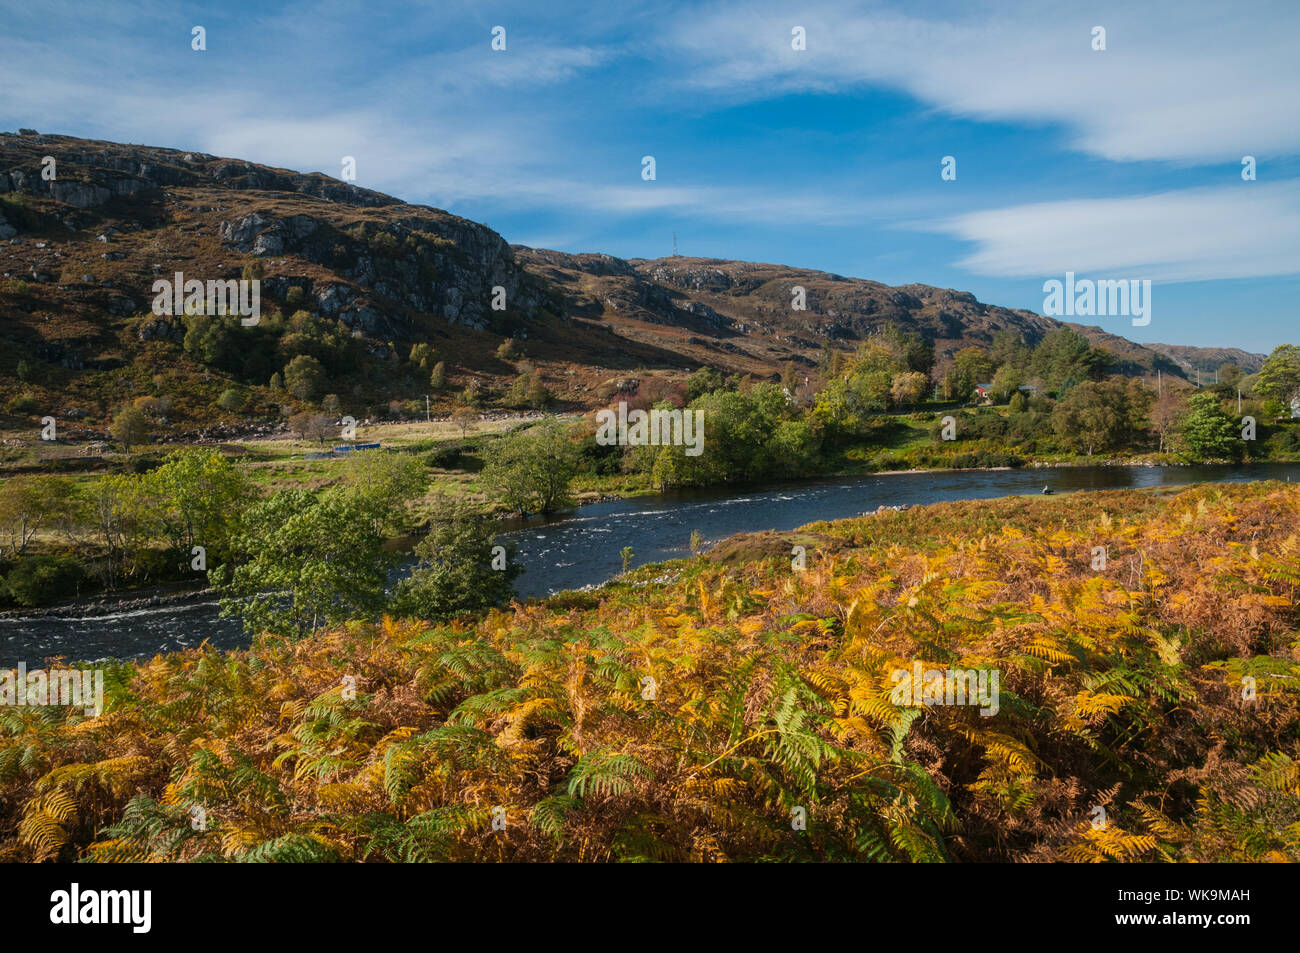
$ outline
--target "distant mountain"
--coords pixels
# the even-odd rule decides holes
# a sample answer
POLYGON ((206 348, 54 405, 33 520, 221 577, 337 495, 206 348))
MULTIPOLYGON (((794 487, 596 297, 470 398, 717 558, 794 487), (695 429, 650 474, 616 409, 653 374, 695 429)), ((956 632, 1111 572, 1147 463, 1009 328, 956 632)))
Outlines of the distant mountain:
MULTIPOLYGON (((729 372, 773 376, 789 362, 809 368, 828 345, 846 349, 890 323, 922 333, 942 363, 963 346, 989 344, 997 330, 1012 329, 1031 344, 1062 323, 1032 312, 982 303, 969 293, 915 284, 900 286, 773 264, 679 257, 631 260, 513 246, 482 224, 313 173, 305 174, 194 152, 49 135, 3 133, 0 147, 0 408, 29 393, 44 411, 96 419, 127 399, 157 394, 174 397, 173 426, 218 418, 217 398, 231 386, 248 390, 248 414, 298 402, 266 384, 297 352, 320 356, 328 376, 326 387, 350 407, 383 409, 391 399, 423 401, 429 376, 405 362, 412 343, 429 342, 448 368, 454 390, 476 379, 491 397, 520 372, 520 363, 495 356, 502 339, 513 336, 556 397, 572 406, 593 406, 612 383, 645 372, 674 378, 706 364, 729 372), (183 317, 152 313, 153 281, 180 273, 203 281, 238 279, 249 264, 261 268, 264 312, 308 315, 293 326, 286 320, 229 340, 195 338, 183 317), (805 310, 791 307, 796 286, 803 289, 805 310)), ((1254 371, 1263 357, 1238 351, 1139 345, 1096 328, 1070 325, 1117 356, 1121 373, 1193 375, 1198 362, 1234 361, 1254 371)))
MULTIPOLYGON (((918 284, 895 286, 818 271, 742 261, 678 257, 624 260, 598 254, 570 254, 515 245, 513 249, 521 265, 563 291, 566 312, 615 326, 621 336, 655 343, 698 361, 739 371, 762 372, 789 362, 813 364, 827 343, 847 348, 889 324, 922 334, 932 345, 941 364, 965 346, 988 346, 998 330, 1013 330, 1030 345, 1065 323, 1028 311, 981 303, 970 293, 918 284), (792 309, 793 289, 803 288, 806 311, 792 309)), ((1118 372, 1133 375, 1154 374, 1157 368, 1180 377, 1186 371, 1166 355, 1094 327, 1067 324, 1095 344, 1115 353, 1118 372)))
POLYGON ((1197 370, 1212 373, 1226 363, 1232 363, 1249 373, 1258 372, 1266 359, 1267 355, 1248 352, 1235 348, 1209 348, 1162 344, 1146 344, 1146 348, 1165 355, 1185 370, 1188 376, 1194 378, 1197 370))

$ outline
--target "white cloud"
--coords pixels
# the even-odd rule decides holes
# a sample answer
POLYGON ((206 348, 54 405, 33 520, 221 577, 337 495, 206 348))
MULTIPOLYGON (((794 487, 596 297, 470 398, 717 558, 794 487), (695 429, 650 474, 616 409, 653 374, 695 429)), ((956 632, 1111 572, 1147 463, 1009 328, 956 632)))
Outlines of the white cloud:
POLYGON ((699 14, 677 16, 666 41, 690 62, 680 82, 717 93, 752 99, 795 90, 840 90, 882 85, 900 89, 950 114, 974 119, 1062 123, 1073 148, 1108 159, 1231 162, 1246 154, 1270 156, 1300 152, 1300 56, 1295 55, 1295 37, 1300 34, 1300 7, 1293 3, 1253 4, 1249 10, 1233 5, 1187 2, 1078 4, 1048 3, 947 8, 927 16, 878 4, 823 3, 796 7, 727 1, 699 14), (789 34, 793 25, 806 27, 807 51, 792 51, 789 34), (1091 50, 1091 28, 1099 24, 1107 29, 1107 51, 1091 50))
POLYGON ((1004 277, 1058 276, 1067 271, 1109 277, 1134 277, 1171 282, 1300 274, 1300 180, 1277 183, 1241 182, 1232 186, 1190 189, 1146 196, 1037 203, 964 214, 940 222, 919 226, 975 243, 976 249, 958 264, 976 273, 1004 277))

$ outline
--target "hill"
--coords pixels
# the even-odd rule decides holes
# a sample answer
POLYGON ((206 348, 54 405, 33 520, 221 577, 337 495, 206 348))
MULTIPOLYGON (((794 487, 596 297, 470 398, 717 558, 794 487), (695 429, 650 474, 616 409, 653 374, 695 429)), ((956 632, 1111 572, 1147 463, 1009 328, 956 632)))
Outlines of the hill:
POLYGON ((1234 363, 1248 374, 1259 372, 1266 358, 1266 355, 1247 352, 1237 348, 1206 348, 1154 343, 1145 345, 1148 349, 1166 356, 1184 370, 1187 377, 1194 380, 1197 371, 1212 374, 1226 363, 1234 363))
MULTIPOLYGON (((1032 344, 1061 323, 1031 312, 981 303, 969 293, 920 285, 899 286, 771 264, 688 258, 630 260, 512 246, 485 225, 333 179, 192 152, 49 135, 0 133, 0 318, 0 402, 25 426, 46 412, 95 432, 121 403, 154 395, 168 408, 156 424, 162 432, 279 415, 336 394, 347 412, 373 417, 423 410, 426 393, 445 411, 471 386, 490 404, 502 400, 508 384, 521 374, 535 374, 562 406, 594 407, 644 373, 677 380, 699 366, 771 378, 789 363, 812 369, 827 347, 848 349, 888 323, 919 332, 933 345, 940 367, 962 346, 989 344, 997 331, 1011 330, 1032 344), (232 320, 153 313, 153 282, 179 274, 206 282, 261 275, 265 318, 257 328, 240 329, 232 320), (301 386, 284 386, 284 369, 303 354, 321 369, 301 386), (442 391, 430 387, 430 367, 441 360, 449 378, 442 391), (793 287, 806 290, 806 310, 791 309, 793 287), (497 356, 506 338, 515 339, 516 355, 497 356), (412 362, 415 344, 429 344, 433 350, 412 362), (46 156, 54 159, 54 179, 43 176, 46 156)), ((1115 354, 1122 373, 1188 375, 1183 353, 1147 348, 1095 328, 1073 327, 1115 354)))

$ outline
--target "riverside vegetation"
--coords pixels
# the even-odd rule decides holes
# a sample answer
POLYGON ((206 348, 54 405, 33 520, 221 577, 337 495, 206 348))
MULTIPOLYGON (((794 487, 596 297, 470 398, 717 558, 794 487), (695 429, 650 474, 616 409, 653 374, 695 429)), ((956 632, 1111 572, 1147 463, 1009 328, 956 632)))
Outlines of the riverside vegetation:
MULTIPOLYGON (((333 621, 309 639, 269 630, 244 651, 192 650, 110 669, 102 717, 56 708, 4 708, 0 715, 0 852, 10 861, 867 860, 1259 861, 1300 859, 1300 535, 1300 487, 1276 483, 1201 486, 1175 493, 1127 491, 942 504, 730 541, 709 555, 637 569, 596 590, 428 621, 396 608, 379 621, 333 621), (893 704, 891 671, 924 667, 1001 672, 999 710, 987 719, 969 706, 893 704), (791 545, 806 547, 807 569, 792 569, 791 545)), ((368 507, 363 480, 328 506, 368 507)))
MULTIPOLYGON (((725 377, 714 369, 699 370, 675 389, 646 386, 631 406, 702 412, 706 452, 692 456, 684 446, 602 446, 592 416, 568 424, 556 418, 508 432, 465 435, 470 418, 460 419, 461 438, 406 440, 369 465, 347 460, 318 462, 314 488, 285 480, 293 471, 266 468, 249 447, 143 453, 128 457, 122 472, 105 475, 42 473, 11 477, 0 484, 0 531, 9 542, 0 558, 0 602, 33 607, 81 593, 172 580, 196 580, 191 551, 200 544, 213 564, 233 555, 231 547, 248 493, 295 492, 277 503, 282 516, 315 504, 325 490, 344 489, 365 473, 405 471, 386 491, 412 503, 385 517, 394 535, 436 526, 453 499, 463 520, 470 505, 485 513, 550 513, 575 503, 575 488, 592 495, 908 468, 1013 466, 1083 461, 1162 462, 1300 459, 1300 425, 1280 416, 1300 390, 1300 347, 1281 345, 1254 376, 1224 365, 1218 384, 1197 390, 1171 381, 1154 392, 1137 379, 1106 375, 1111 357, 1068 328, 1055 330, 1030 349, 1012 335, 996 335, 993 349, 964 348, 928 397, 933 358, 921 337, 890 328, 866 341, 855 353, 827 352, 824 387, 808 393, 795 384, 725 377), (985 405, 962 406, 982 377, 991 380, 985 405), (952 419, 956 440, 943 439, 943 419, 952 419), (1243 419, 1256 420, 1248 440, 1243 419)), ((293 423, 305 439, 323 439, 337 429, 329 416, 303 413, 293 423)), ((354 540, 352 513, 340 510, 335 539, 354 540)), ((360 578, 373 579, 359 564, 362 548, 339 544, 360 578)), ((232 581, 275 582, 275 578, 246 565, 232 581)), ((382 569, 381 539, 368 539, 365 550, 382 569)), ((245 552, 258 550, 254 534, 246 539, 245 552)), ((325 561, 341 572, 343 559, 325 561)))

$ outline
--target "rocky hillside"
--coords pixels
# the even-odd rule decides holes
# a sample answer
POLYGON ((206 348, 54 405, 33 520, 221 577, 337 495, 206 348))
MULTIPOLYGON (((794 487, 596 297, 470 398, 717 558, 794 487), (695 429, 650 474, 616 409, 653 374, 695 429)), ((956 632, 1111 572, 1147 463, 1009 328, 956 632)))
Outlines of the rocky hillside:
MULTIPOLYGON (((239 390, 239 413, 257 416, 305 402, 271 383, 298 354, 319 360, 327 379, 323 386, 349 409, 381 414, 392 401, 419 401, 429 392, 429 360, 416 367, 408 359, 412 344, 428 343, 447 369, 448 384, 432 397, 446 406, 473 380, 492 403, 520 373, 536 374, 562 404, 588 407, 646 373, 676 379, 706 363, 730 373, 773 375, 789 362, 811 368, 828 345, 848 349, 889 322, 926 335, 941 364, 964 345, 987 345, 996 331, 1012 328, 1032 343, 1060 323, 1032 312, 983 304, 968 293, 918 285, 894 286, 778 265, 693 258, 633 260, 514 247, 484 225, 333 179, 192 152, 24 132, 0 137, 0 405, 24 420, 36 412, 97 421, 125 401, 151 395, 168 398, 171 426, 202 424, 231 415, 229 391, 239 390), (265 322, 247 333, 176 315, 152 313, 153 281, 179 273, 205 282, 261 274, 265 322), (515 338, 517 355, 503 360, 496 353, 505 338, 515 338), (791 308, 794 286, 805 289, 805 310, 791 308), (504 289, 505 310, 491 307, 497 288, 504 289)), ((1125 372, 1187 374, 1186 356, 1146 348, 1094 328, 1079 330, 1116 353, 1125 372)))
MULTIPOLYGON (((696 361, 757 373, 787 363, 813 365, 826 345, 848 348, 889 324, 920 333, 933 344, 940 367, 964 346, 989 346, 998 330, 1014 330, 1030 345, 1064 323, 1029 311, 981 303, 970 293, 916 284, 895 286, 818 271, 750 262, 680 257, 624 260, 597 254, 571 254, 513 246, 520 262, 564 291, 566 311, 615 324, 623 336, 659 343, 696 361), (791 307, 795 287, 804 288, 804 311, 791 307)), ((1092 326, 1067 325, 1115 354, 1117 371, 1134 375, 1153 374, 1157 368, 1180 377, 1186 369, 1169 356, 1092 326)))
POLYGON ((1236 348, 1205 348, 1153 343, 1144 347, 1166 356, 1184 370, 1188 376, 1194 378, 1197 370, 1212 373, 1226 363, 1232 363, 1249 373, 1257 373, 1263 365, 1266 355, 1249 352, 1236 348))

